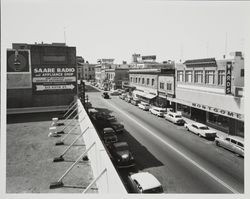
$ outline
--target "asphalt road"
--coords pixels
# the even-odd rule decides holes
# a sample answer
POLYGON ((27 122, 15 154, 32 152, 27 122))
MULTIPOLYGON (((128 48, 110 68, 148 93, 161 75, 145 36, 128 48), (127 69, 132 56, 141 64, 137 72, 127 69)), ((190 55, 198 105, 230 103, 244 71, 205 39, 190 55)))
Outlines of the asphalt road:
MULTIPOLYGON (((152 115, 148 111, 144 111, 133 105, 122 100, 117 96, 112 96, 111 99, 103 99, 100 92, 87 92, 92 105, 99 110, 104 111, 116 116, 117 120, 123 123, 126 131, 117 137, 121 141, 127 141, 135 158, 136 164, 136 171, 147 171, 153 174, 160 181, 163 186, 164 192, 169 193, 244 193, 244 159, 222 148, 215 146, 214 142, 199 137, 189 132, 183 127, 174 125, 162 118, 152 115)), ((125 182, 129 170, 122 170, 121 175, 125 182)))

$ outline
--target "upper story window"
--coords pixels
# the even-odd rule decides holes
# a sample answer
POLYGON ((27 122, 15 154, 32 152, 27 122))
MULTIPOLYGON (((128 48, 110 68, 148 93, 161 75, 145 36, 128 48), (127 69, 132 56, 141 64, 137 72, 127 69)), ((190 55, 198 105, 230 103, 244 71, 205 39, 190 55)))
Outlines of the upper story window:
POLYGON ((177 81, 182 82, 183 82, 183 77, 184 79, 183 72, 184 71, 177 71, 177 81))
POLYGON ((205 71, 205 83, 208 84, 214 84, 215 82, 215 71, 213 70, 207 70, 209 71, 205 71))
POLYGON ((151 81, 151 85, 154 86, 154 81, 156 80, 152 79, 151 81))
POLYGON ((132 82, 133 78, 131 76, 130 78, 130 82, 132 82))
POLYGON ((150 79, 148 77, 147 79, 147 85, 149 85, 149 83, 150 79))
POLYGON ((225 85, 225 70, 219 70, 218 73, 218 85, 225 85))
POLYGON ((243 77, 244 77, 244 69, 240 69, 242 70, 239 72, 241 72, 240 76, 243 77))
POLYGON ((172 83, 167 83, 167 90, 172 90, 172 83))
POLYGON ((194 82, 197 83, 203 83, 203 71, 201 70, 197 70, 199 71, 194 71, 194 82))
POLYGON ((138 78, 138 83, 140 83, 141 79, 142 78, 138 78))
POLYGON ((191 83, 192 81, 192 71, 186 71, 185 74, 185 82, 187 82, 191 83))
POLYGON ((142 84, 144 84, 144 78, 142 78, 142 84))
POLYGON ((137 76, 135 79, 135 83, 137 83, 137 76))
POLYGON ((164 89, 164 83, 160 82, 160 89, 164 89))

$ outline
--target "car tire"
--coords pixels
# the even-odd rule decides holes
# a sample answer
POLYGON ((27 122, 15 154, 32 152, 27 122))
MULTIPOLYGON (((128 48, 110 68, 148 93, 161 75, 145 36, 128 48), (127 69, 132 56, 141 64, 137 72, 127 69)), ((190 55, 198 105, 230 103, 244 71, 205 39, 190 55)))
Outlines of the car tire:
POLYGON ((220 145, 219 141, 215 141, 216 146, 220 146, 220 145))

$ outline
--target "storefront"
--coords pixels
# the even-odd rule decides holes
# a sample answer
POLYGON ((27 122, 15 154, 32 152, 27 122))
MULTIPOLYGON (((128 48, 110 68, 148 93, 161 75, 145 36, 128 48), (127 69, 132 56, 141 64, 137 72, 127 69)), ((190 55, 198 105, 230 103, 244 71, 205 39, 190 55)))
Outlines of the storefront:
POLYGON ((150 104, 154 104, 154 102, 157 96, 152 94, 143 92, 138 90, 134 90, 132 96, 139 99, 139 100, 150 104))

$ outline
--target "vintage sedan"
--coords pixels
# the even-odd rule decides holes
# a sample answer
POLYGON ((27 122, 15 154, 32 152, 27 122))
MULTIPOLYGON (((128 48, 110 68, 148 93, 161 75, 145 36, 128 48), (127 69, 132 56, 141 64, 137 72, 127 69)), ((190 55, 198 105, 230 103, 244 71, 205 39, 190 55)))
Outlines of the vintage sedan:
POLYGON ((135 193, 139 193, 143 194, 148 193, 154 194, 152 193, 163 193, 163 188, 161 184, 155 176, 148 172, 140 172, 138 173, 132 174, 128 176, 128 184, 131 190, 131 192, 135 193))
POLYGON ((109 151, 111 155, 111 157, 114 162, 118 168, 127 168, 135 166, 135 163, 134 158, 132 154, 129 149, 127 142, 117 142, 110 145, 109 146, 109 151))
POLYGON ((169 111, 169 113, 168 111, 165 115, 164 113, 164 118, 169 121, 173 122, 175 124, 179 125, 183 125, 185 124, 185 120, 183 120, 182 115, 179 113, 169 111))
POLYGON ((109 99, 110 98, 108 93, 107 92, 103 92, 102 97, 105 99, 109 99))
POLYGON ((216 136, 216 131, 209 129, 210 128, 205 125, 197 122, 193 123, 184 124, 186 125, 184 126, 188 129, 187 130, 192 132, 196 134, 201 137, 204 137, 208 139, 214 140, 216 136))
POLYGON ((244 157, 244 139, 240 137, 236 136, 228 136, 224 137, 216 137, 215 140, 215 144, 218 146, 220 146, 229 150, 243 157, 244 157))
POLYGON ((104 141, 105 144, 108 145, 112 143, 114 143, 118 141, 118 139, 116 135, 115 136, 115 131, 111 128, 107 127, 109 128, 105 128, 103 129, 103 133, 102 137, 104 141))
POLYGON ((124 132, 124 125, 118 122, 113 120, 114 121, 110 121, 110 126, 114 129, 116 133, 120 133, 124 132))

